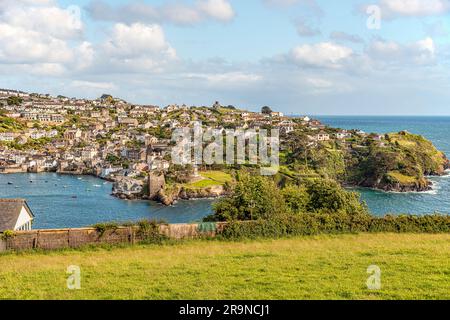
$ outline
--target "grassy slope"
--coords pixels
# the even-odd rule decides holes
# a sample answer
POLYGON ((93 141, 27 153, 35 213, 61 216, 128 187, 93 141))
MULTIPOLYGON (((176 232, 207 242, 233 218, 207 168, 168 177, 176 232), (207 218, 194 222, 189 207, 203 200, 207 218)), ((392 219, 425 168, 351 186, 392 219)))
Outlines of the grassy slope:
POLYGON ((376 234, 361 234, 243 242, 195 241, 170 246, 141 246, 121 248, 41 253, 8 254, 0 256, 0 298, 73 299, 77 298, 126 299, 299 299, 432 299, 437 298, 450 299, 450 249, 450 235, 376 234), (377 264, 382 270, 382 291, 372 292, 366 288, 367 266, 377 264), (81 290, 69 291, 66 287, 66 268, 70 265, 80 265, 82 274, 81 290))
POLYGON ((0 115, 0 132, 17 132, 23 129, 24 129, 24 125, 19 121, 15 119, 3 116, 0 115))
POLYGON ((231 182, 232 178, 230 174, 220 171, 206 171, 198 173, 205 179, 203 180, 197 181, 192 183, 186 184, 187 187, 194 188, 205 188, 213 186, 223 185, 227 182, 231 182))

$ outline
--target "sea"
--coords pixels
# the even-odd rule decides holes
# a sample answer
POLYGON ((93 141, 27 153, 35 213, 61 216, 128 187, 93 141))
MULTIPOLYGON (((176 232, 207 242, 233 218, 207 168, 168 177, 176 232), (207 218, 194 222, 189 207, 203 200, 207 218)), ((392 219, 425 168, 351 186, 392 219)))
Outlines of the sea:
MULTIPOLYGON (((60 175, 55 173, 42 173, 38 174, 25 173, 19 174, 0 175, 0 198, 25 198, 35 215, 33 229, 72 228, 91 226, 97 223, 114 221, 119 222, 137 221, 143 219, 163 220, 169 223, 183 223, 198 222, 211 213, 214 200, 179 201, 176 205, 168 207, 149 201, 131 201, 121 200, 111 196, 112 184, 97 178, 89 176, 60 175)), ((360 129, 368 133, 386 133, 404 130, 423 135, 434 143, 437 148, 450 155, 450 117, 395 117, 373 116, 315 116, 322 122, 333 127, 348 129, 360 129)), ((450 214, 450 176, 432 177, 433 191, 418 193, 405 193, 383 192, 365 189, 355 189, 367 204, 372 214, 379 216, 387 214, 428 214, 435 213, 450 214)))
MULTIPOLYGON (((325 124, 333 127, 345 129, 360 129, 367 133, 377 133, 381 134, 401 131, 406 130, 409 132, 422 135, 434 143, 437 148, 442 151, 448 156, 450 156, 450 117, 422 116, 392 116, 388 117, 384 116, 317 116, 313 118, 319 119, 325 124)), ((372 214, 376 215, 395 214, 418 214, 418 215, 435 213, 450 214, 450 174, 442 177, 432 177, 428 178, 433 182, 433 190, 419 193, 416 192, 406 193, 384 192, 358 188, 356 191, 360 193, 362 198, 367 204, 372 214)))

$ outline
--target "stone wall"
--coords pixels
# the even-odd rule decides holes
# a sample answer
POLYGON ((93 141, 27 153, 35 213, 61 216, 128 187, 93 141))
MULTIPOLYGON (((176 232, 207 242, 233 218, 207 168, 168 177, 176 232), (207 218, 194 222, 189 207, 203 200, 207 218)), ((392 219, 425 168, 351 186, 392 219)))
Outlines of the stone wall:
MULTIPOLYGON (((113 230, 106 230, 103 234, 94 228, 66 229, 42 230, 25 231, 15 232, 14 236, 9 238, 0 240, 0 251, 4 251, 11 250, 16 251, 36 249, 50 250, 68 248, 75 248, 87 245, 112 244, 128 243, 131 244, 138 243, 143 240, 140 236, 138 227, 121 227, 113 230)), ((206 237, 214 237, 222 232, 224 228, 225 223, 203 223, 201 224, 182 224, 160 225, 159 230, 160 234, 165 236, 170 239, 178 240, 185 239, 192 239, 206 237)))

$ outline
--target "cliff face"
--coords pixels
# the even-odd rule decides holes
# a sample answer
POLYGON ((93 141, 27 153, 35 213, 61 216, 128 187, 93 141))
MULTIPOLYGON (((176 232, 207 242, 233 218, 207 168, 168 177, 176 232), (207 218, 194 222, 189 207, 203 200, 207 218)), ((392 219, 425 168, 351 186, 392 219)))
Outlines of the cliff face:
POLYGON ((194 189, 190 189, 182 187, 177 187, 169 189, 161 189, 158 193, 152 200, 158 201, 165 205, 172 205, 175 201, 180 200, 188 200, 210 198, 215 198, 227 195, 229 193, 224 186, 220 185, 204 188, 194 189))
POLYGON ((444 175, 449 166, 449 161, 443 153, 437 150, 431 142, 420 136, 411 134, 406 132, 386 135, 386 143, 382 145, 378 144, 369 145, 364 151, 352 154, 352 165, 348 169, 347 183, 358 186, 374 188, 386 191, 411 192, 412 191, 426 191, 431 189, 432 184, 427 178, 427 176, 437 176, 444 175))
POLYGON ((358 186, 377 189, 385 191, 408 192, 421 192, 430 190, 432 188, 432 184, 426 177, 418 178, 403 176, 394 175, 394 173, 389 173, 384 175, 382 179, 372 180, 374 179, 367 179, 362 182, 358 184, 358 186))

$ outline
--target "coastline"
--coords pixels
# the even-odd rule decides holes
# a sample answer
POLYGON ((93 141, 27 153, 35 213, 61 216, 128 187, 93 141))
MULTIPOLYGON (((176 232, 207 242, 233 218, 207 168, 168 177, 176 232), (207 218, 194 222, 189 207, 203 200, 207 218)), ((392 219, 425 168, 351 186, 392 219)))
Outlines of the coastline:
MULTIPOLYGON (((428 194, 433 193, 434 195, 437 190, 436 186, 439 185, 439 182, 430 180, 429 190, 414 191, 414 190, 409 191, 405 191, 385 190, 380 188, 372 187, 367 187, 356 185, 350 184, 346 184, 345 183, 344 188, 350 190, 366 190, 373 191, 381 193, 390 194, 428 194)), ((426 176, 425 178, 430 179, 428 178, 441 179, 445 179, 450 178, 450 169, 446 169, 445 174, 441 175, 436 175, 426 176)))
POLYGON ((112 183, 112 186, 110 195, 120 200, 131 201, 153 201, 167 206, 171 206, 181 200, 189 201, 204 200, 214 200, 226 196, 227 192, 225 191, 215 192, 211 192, 210 188, 200 189, 195 193, 187 191, 182 187, 178 189, 178 193, 169 195, 171 200, 165 203, 159 196, 152 199, 147 195, 143 194, 134 194, 132 195, 118 192, 114 192, 114 184, 120 180, 109 177, 105 177, 91 173, 80 172, 60 171, 47 171, 31 172, 27 171, 13 172, 0 172, 0 175, 29 174, 36 174, 53 173, 70 176, 88 176, 100 179, 112 183))
MULTIPOLYGON (((436 190, 435 185, 439 184, 435 181, 430 181, 429 188, 426 190, 413 190, 403 191, 389 190, 373 187, 360 186, 360 185, 344 183, 343 188, 350 190, 367 190, 390 194, 425 194, 437 191, 436 190)), ((219 194, 215 193, 203 196, 189 196, 189 192, 182 188, 179 188, 177 194, 169 196, 174 199, 168 206, 175 204, 179 200, 193 201, 198 200, 212 200, 222 198, 226 196, 228 192, 224 192, 219 194)), ((0 172, 0 175, 29 174, 55 173, 57 174, 71 176, 90 176, 112 183, 116 182, 119 180, 109 177, 105 177, 91 173, 84 173, 64 171, 41 171, 37 172, 22 171, 18 172, 0 172)), ((134 201, 140 201, 144 200, 149 201, 155 201, 161 204, 165 203, 156 199, 150 199, 148 195, 142 195, 139 197, 131 197, 111 192, 110 195, 121 200, 134 201)), ((443 175, 429 175, 424 178, 450 178, 450 169, 446 169, 443 175)), ((200 189, 197 191, 208 191, 209 187, 205 189, 200 189)))

